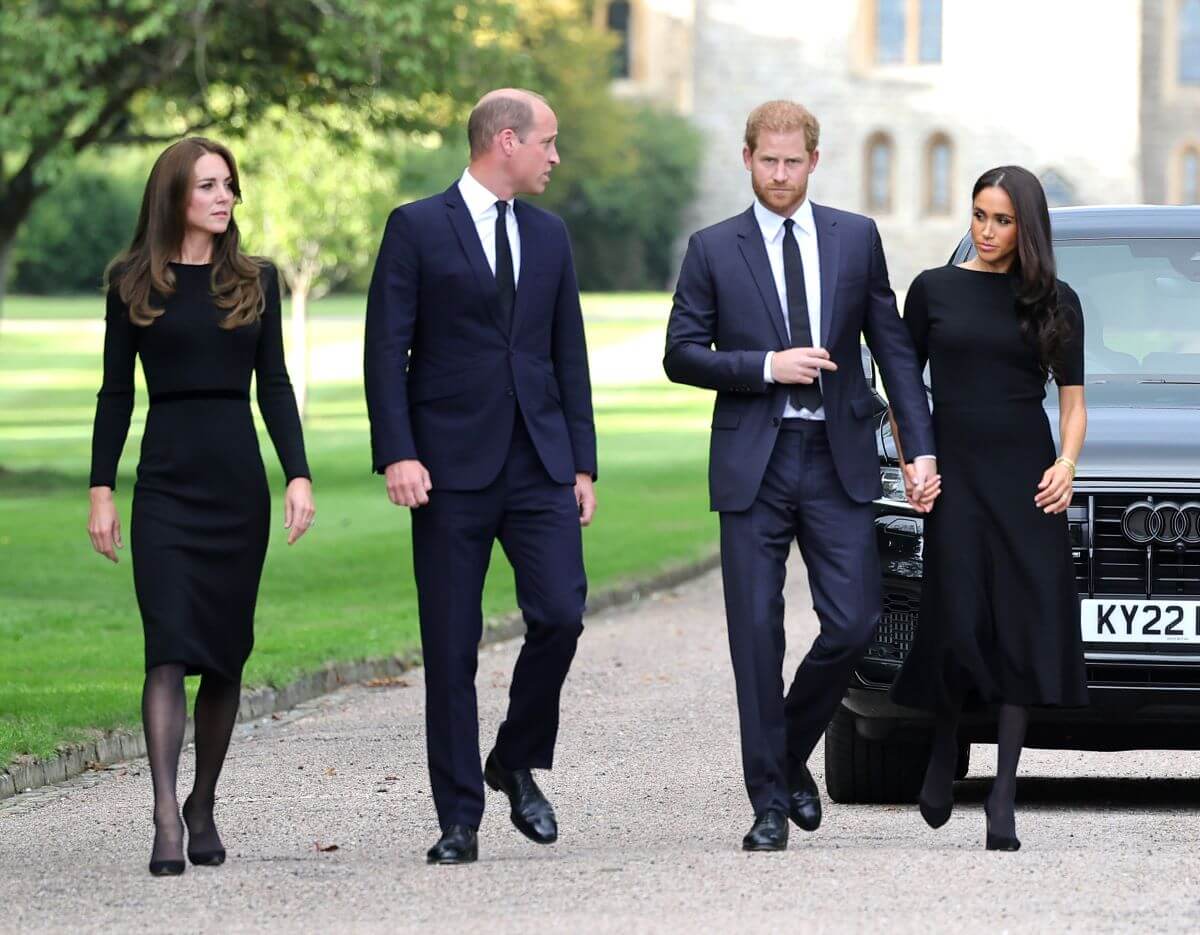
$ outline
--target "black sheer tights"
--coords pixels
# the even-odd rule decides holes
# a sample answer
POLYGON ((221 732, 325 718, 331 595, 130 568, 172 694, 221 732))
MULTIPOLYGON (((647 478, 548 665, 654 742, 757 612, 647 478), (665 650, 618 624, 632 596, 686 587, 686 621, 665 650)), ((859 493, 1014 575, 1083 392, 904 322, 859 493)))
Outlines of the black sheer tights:
MULTIPOLYGON (((1022 705, 1000 705, 998 713, 997 775, 986 801, 986 807, 993 833, 1005 837, 1015 837, 1015 811, 1016 775, 1028 720, 1028 709, 1022 705)), ((920 795, 922 800, 935 808, 950 804, 953 796, 953 784, 958 752, 957 734, 958 712, 940 715, 936 721, 930 757, 920 795)))
MULTIPOLYGON (((142 701, 142 714, 153 783, 155 838, 151 860, 181 860, 183 856, 183 826, 176 791, 178 766, 186 725, 185 666, 167 663, 147 670, 142 701)), ((182 815, 188 826, 190 851, 202 853, 221 849, 221 843, 213 819, 216 786, 228 747, 240 700, 240 682, 221 678, 210 673, 202 676, 194 710, 194 735, 196 755, 196 772, 192 791, 184 805, 182 815)))

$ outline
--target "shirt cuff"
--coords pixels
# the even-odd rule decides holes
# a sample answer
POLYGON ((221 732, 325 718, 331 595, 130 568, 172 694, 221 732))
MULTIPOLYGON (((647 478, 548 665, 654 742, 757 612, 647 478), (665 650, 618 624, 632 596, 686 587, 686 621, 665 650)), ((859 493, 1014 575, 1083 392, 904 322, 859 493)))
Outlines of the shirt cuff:
POLYGON ((913 462, 926 459, 931 460, 936 460, 936 455, 925 454, 919 455, 912 458, 913 462))
POLYGON ((773 378, 772 369, 772 359, 775 351, 767 351, 765 356, 763 368, 763 376, 764 382, 771 384, 775 382, 773 378))

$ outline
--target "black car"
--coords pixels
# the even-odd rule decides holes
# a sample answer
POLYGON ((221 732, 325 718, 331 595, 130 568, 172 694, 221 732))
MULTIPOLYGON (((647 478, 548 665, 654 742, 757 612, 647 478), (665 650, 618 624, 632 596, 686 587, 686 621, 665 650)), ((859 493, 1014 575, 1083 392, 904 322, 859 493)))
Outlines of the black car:
MULTIPOLYGON (((1085 372, 1089 424, 1068 516, 1081 609, 1081 624, 1091 705, 1083 709, 1032 709, 1027 746, 1081 750, 1200 749, 1200 207, 1141 206, 1068 208, 1051 211, 1059 276, 1079 293, 1085 319, 1085 372)), ((907 507, 888 420, 881 417, 878 444, 885 497, 876 502, 876 533, 883 570, 884 609, 880 626, 825 737, 826 783, 835 802, 913 802, 921 784, 928 753, 929 716, 894 704, 887 693, 919 625, 924 519, 907 507)), ((967 774, 970 742, 995 742, 994 710, 983 708, 962 718, 959 776, 967 774)), ((1051 384, 1046 402, 1050 425, 1058 436, 1057 392, 1051 384)), ((949 261, 958 264, 974 253, 967 236, 949 261)))

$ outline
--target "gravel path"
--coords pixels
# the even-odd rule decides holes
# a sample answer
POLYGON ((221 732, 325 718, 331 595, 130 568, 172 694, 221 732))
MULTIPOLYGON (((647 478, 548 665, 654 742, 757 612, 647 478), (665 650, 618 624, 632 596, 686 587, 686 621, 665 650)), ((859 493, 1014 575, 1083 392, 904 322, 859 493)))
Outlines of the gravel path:
MULTIPOLYGON (((590 620, 567 687, 557 769, 541 783, 559 811, 560 843, 544 849, 526 841, 509 824, 505 800, 489 791, 478 865, 427 868, 422 855, 437 835, 424 766, 421 671, 391 684, 353 687, 280 717, 239 727, 222 783, 218 814, 231 859, 222 869, 190 868, 181 879, 153 879, 144 871, 151 838, 149 773, 143 761, 0 802, 0 926, 7 931, 389 931, 425 928, 481 931, 737 931, 1122 930, 1196 930, 1200 923, 1196 754, 1171 753, 1085 754, 1031 751, 1023 761, 1018 822, 1025 849, 1015 855, 984 852, 982 804, 993 751, 976 747, 971 777, 957 787, 960 806, 945 829, 927 830, 913 807, 826 805, 826 823, 812 836, 792 829, 791 850, 782 854, 743 854, 738 845, 751 819, 739 772, 735 709, 716 572, 672 592, 590 620)), ((516 647, 511 642, 483 652, 478 680, 485 752, 501 713, 516 647)), ((798 564, 789 583, 791 669, 816 627, 798 564)), ((811 764, 822 781, 821 750, 811 764)))

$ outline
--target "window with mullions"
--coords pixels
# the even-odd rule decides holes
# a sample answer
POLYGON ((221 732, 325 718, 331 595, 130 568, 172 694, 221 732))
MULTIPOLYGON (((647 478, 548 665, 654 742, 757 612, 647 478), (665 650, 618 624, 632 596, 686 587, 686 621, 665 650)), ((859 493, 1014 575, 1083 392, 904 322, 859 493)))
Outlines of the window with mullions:
POLYGON ((617 35, 618 44, 613 54, 612 74, 614 78, 631 78, 630 32, 631 4, 628 0, 612 0, 607 7, 606 25, 608 29, 617 35))
POLYGON ((1179 8, 1178 25, 1178 68, 1179 84, 1200 85, 1200 0, 1182 0, 1179 8))
POLYGON ((870 0, 873 4, 873 35, 874 60, 877 65, 928 64, 940 63, 942 59, 942 0, 870 0))

